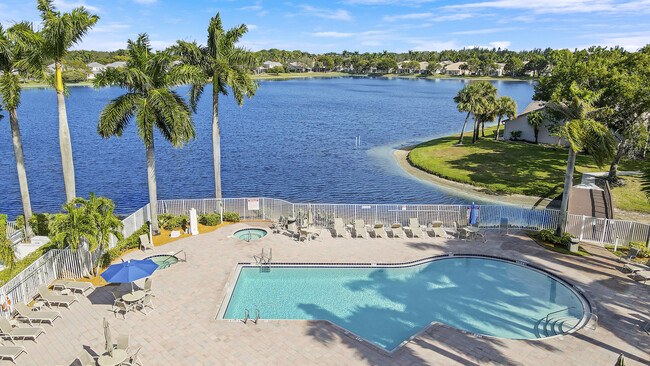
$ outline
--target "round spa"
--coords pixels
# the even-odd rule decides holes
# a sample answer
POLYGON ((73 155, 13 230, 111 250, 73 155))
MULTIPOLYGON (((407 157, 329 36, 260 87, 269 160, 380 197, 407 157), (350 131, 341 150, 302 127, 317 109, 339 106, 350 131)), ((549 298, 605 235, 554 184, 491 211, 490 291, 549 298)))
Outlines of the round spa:
POLYGON ((252 240, 259 239, 267 235, 267 231, 263 229, 259 228, 249 228, 245 229, 242 229, 237 231, 233 234, 236 238, 248 241, 252 240))
POLYGON ((179 261, 178 257, 177 257, 173 255, 163 254, 159 254, 161 255, 156 255, 150 256, 144 259, 151 259, 154 263, 158 264, 158 266, 157 270, 165 269, 175 264, 179 261))

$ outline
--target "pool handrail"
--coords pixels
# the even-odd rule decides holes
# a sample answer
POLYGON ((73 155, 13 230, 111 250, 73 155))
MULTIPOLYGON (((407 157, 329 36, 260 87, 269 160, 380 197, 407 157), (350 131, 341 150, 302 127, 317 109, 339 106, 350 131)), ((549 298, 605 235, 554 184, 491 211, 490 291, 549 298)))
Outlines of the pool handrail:
POLYGON ((549 316, 554 314, 558 313, 572 309, 576 309, 578 308, 574 306, 570 306, 572 307, 569 307, 555 311, 551 312, 546 315, 546 322, 548 322, 549 318, 549 316))

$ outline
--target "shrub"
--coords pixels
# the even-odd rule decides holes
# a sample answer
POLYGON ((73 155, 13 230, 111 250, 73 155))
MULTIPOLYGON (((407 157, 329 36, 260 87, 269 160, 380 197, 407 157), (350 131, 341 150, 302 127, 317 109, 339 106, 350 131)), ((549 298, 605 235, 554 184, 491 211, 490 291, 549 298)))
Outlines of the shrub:
POLYGON ((224 212, 223 216, 223 220, 229 222, 239 222, 240 220, 240 216, 238 213, 228 212, 224 212))
POLYGON ((220 214, 214 213, 209 213, 207 214, 201 214, 198 221, 203 225, 210 226, 215 226, 220 224, 221 223, 221 219, 220 214))
POLYGON ((518 131, 520 130, 516 131, 511 131, 511 140, 515 140, 515 141, 520 139, 522 135, 522 131, 518 131))
POLYGON ((568 233, 564 233, 560 238, 560 236, 556 236, 553 230, 548 229, 546 230, 541 230, 539 234, 541 239, 546 242, 557 245, 568 246, 571 240, 574 236, 568 233))
POLYGON ((171 216, 173 217, 169 219, 161 226, 165 229, 168 230, 179 229, 183 229, 187 226, 189 221, 187 216, 185 215, 179 215, 177 216, 171 216))
POLYGON ((158 222, 158 226, 160 227, 164 227, 167 221, 168 221, 173 218, 173 215, 169 213, 162 213, 164 214, 160 214, 157 216, 158 222))
POLYGON ((7 239, 6 234, 7 236, 6 230, 5 230, 7 226, 7 215, 3 214, 0 214, 0 228, 2 228, 0 231, 0 245, 3 245, 7 239))
MULTIPOLYGON (((29 221, 32 229, 35 235, 40 236, 49 236, 50 232, 50 228, 49 227, 51 219, 53 215, 45 213, 36 213, 32 215, 29 221)), ((18 215, 16 219, 16 224, 19 229, 24 228, 24 215, 18 215)))
POLYGON ((140 241, 139 236, 143 234, 149 235, 149 222, 147 222, 139 229, 128 237, 121 241, 113 248, 107 251, 102 255, 100 263, 100 267, 106 267, 110 265, 112 261, 118 258, 124 252, 130 249, 137 248, 140 246, 140 241))
POLYGON ((650 257, 650 248, 648 248, 644 242, 632 242, 629 244, 630 248, 635 248, 639 249, 639 252, 637 256, 640 257, 646 258, 650 257))

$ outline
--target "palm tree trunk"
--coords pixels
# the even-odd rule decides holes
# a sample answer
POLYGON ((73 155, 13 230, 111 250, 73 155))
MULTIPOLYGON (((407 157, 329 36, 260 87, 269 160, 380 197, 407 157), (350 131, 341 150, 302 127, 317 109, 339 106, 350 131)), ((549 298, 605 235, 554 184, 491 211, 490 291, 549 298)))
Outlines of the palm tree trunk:
POLYGON ((494 139, 496 141, 497 141, 499 137, 500 127, 502 117, 500 116, 499 115, 498 121, 496 133, 494 139))
POLYGON ((481 123, 481 137, 485 137, 484 129, 485 123, 483 120, 481 123))
POLYGON ((607 179, 608 181, 613 182, 617 180, 617 176, 618 166, 622 158, 626 151, 627 145, 624 140, 618 144, 616 155, 611 165, 610 166, 609 173, 607 179))
POLYGON ((61 63, 57 61, 55 64, 56 66, 56 88, 59 124, 59 140, 63 174, 66 196, 66 201, 69 202, 73 200, 76 196, 74 168, 72 153, 71 140, 68 124, 65 102, 65 97, 63 93, 63 89, 61 63))
POLYGON ((152 137, 152 144, 146 146, 146 157, 147 165, 148 181, 148 185, 150 204, 150 211, 152 231, 152 235, 160 235, 157 218, 157 185, 155 167, 155 159, 153 139, 152 137))
POLYGON ((29 221, 32 215, 31 203, 28 186, 24 161, 24 157, 21 137, 18 123, 17 110, 14 108, 9 111, 9 113, 12 136, 13 146, 20 188, 23 211, 25 222, 25 230, 26 242, 29 242, 33 234, 29 221))
POLYGON ((463 137, 464 131, 468 121, 471 112, 468 112, 467 116, 462 129, 461 132, 458 144, 461 145, 463 144, 463 137))
POLYGON ((472 143, 476 143, 478 141, 479 125, 480 118, 478 117, 476 117, 474 123, 474 127, 472 143))
POLYGON ((573 185, 573 177, 575 168, 576 154, 572 147, 570 145, 567 165, 565 178, 563 195, 560 210, 561 215, 560 219, 560 223, 555 234, 559 236, 563 234, 566 228, 568 215, 568 206, 573 185))
POLYGON ((213 81, 213 104, 212 127, 212 140, 214 173, 215 185, 215 196, 218 200, 222 198, 221 180, 221 165, 220 142, 220 132, 218 110, 218 106, 219 90, 213 81))

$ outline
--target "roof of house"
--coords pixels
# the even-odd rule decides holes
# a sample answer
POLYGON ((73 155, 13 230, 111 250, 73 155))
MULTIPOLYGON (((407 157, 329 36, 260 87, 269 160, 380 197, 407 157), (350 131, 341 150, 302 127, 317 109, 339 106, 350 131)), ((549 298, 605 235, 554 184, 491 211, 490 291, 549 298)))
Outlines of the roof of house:
POLYGON ((271 61, 266 61, 262 64, 266 67, 270 68, 278 66, 282 66, 283 65, 279 62, 271 61))
MULTIPOLYGON (((530 113, 535 111, 542 110, 545 106, 547 102, 541 101, 532 101, 522 112, 518 114, 517 118, 524 116, 530 113)), ((503 122, 506 122, 510 121, 509 119, 505 121, 503 122)))
POLYGON ((104 67, 106 66, 102 64, 97 62, 92 62, 85 65, 88 67, 104 67))
POLYGON ((119 61, 111 63, 104 65, 108 68, 112 68, 125 67, 127 66, 127 62, 123 61, 119 61))
POLYGON ((423 61, 425 62, 419 62, 420 66, 420 69, 426 69, 428 67, 429 63, 430 62, 423 61))
POLYGON ((466 64, 466 62, 457 62, 446 65, 446 69, 448 71, 459 71, 460 69, 460 65, 466 64))

